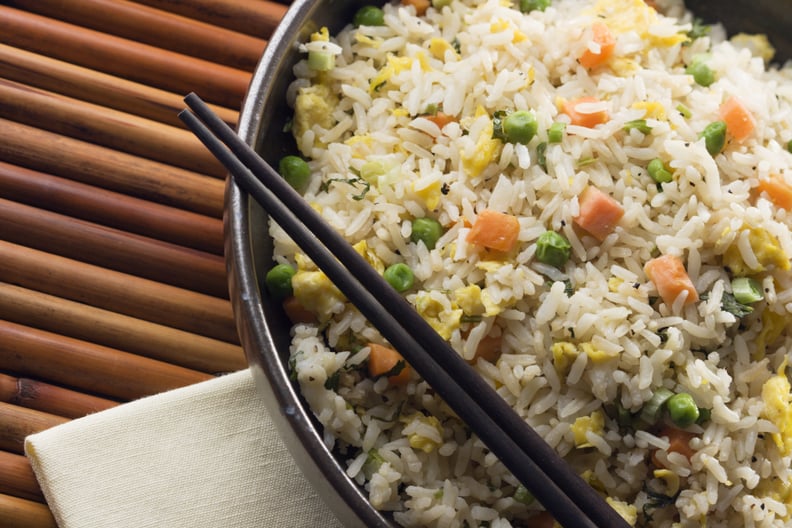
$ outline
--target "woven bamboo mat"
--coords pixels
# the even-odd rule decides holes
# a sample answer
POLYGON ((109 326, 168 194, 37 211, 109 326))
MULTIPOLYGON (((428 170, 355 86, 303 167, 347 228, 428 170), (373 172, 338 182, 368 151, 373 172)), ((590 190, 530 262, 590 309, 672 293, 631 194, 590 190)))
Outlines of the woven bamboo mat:
POLYGON ((208 379, 213 375, 246 367, 228 299, 223 256, 222 223, 224 171, 175 117, 184 95, 194 90, 226 120, 234 125, 252 70, 287 6, 267 0, 4 0, 0 6, 0 353, 0 526, 33 528, 55 526, 23 451, 24 436, 128 400, 208 379))

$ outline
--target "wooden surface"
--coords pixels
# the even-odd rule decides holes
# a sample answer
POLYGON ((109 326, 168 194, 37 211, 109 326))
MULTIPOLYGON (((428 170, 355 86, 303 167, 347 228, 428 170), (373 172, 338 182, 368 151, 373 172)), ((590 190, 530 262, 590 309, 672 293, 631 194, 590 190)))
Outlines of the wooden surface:
POLYGON ((251 73, 287 5, 268 0, 3 0, 0 4, 0 88, 0 526, 34 528, 56 526, 23 451, 24 436, 147 395, 193 383, 245 367, 228 298, 223 257, 222 214, 225 172, 176 118, 183 96, 194 90, 227 122, 235 124, 251 73))

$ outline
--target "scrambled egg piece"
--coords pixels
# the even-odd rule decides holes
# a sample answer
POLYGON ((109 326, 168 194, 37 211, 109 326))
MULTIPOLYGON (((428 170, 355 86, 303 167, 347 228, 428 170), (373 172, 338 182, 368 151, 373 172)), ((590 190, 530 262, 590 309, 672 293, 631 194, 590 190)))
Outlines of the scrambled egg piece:
POLYGON ((682 32, 666 36, 651 35, 650 30, 658 22, 658 13, 643 0, 599 0, 593 9, 595 16, 602 18, 604 23, 616 34, 634 31, 643 39, 649 41, 652 46, 661 46, 668 47, 687 41, 687 36, 682 32))
POLYGON ((475 119, 481 118, 482 116, 487 115, 489 122, 477 139, 472 151, 463 151, 461 154, 461 159, 465 168, 472 177, 477 177, 499 154, 502 144, 499 140, 492 138, 493 128, 492 122, 486 111, 483 107, 479 107, 476 112, 475 119))
POLYGON ((393 76, 412 68, 413 63, 417 60, 420 64, 422 71, 430 71, 431 68, 425 55, 419 52, 415 57, 400 57, 390 54, 388 55, 386 64, 370 82, 369 88, 369 92, 373 93, 380 89, 383 85, 391 80, 393 76))
POLYGON ((414 301, 414 305, 416 310, 429 325, 444 339, 449 339, 454 330, 459 328, 463 311, 454 305, 446 306, 436 299, 432 298, 429 292, 423 291, 417 294, 414 301))
POLYGON ((374 251, 369 248, 366 240, 362 240, 352 246, 356 252, 363 256, 366 261, 380 274, 384 273, 385 266, 382 260, 378 257, 374 251))
POLYGON ((759 360, 763 358, 766 350, 767 345, 776 340, 786 328, 788 323, 787 319, 784 315, 778 314, 769 309, 765 309, 762 314, 761 318, 762 324, 762 328, 756 338, 755 343, 756 343, 755 360, 759 360))
POLYGON ((590 415, 577 418, 570 428, 574 437, 574 443, 577 448, 587 448, 593 445, 587 441, 586 433, 590 431, 596 434, 601 435, 604 431, 604 416, 601 411, 597 410, 590 415))
MULTIPOLYGON (((297 141, 298 145, 301 144, 300 138, 316 124, 325 129, 332 128, 333 124, 332 112, 337 104, 337 97, 333 95, 329 87, 323 84, 316 84, 299 89, 295 102, 294 115, 292 126, 292 131, 297 141)), ((309 152, 303 152, 308 157, 309 152)))
POLYGON ((672 471, 667 469, 655 469, 653 473, 654 477, 661 480, 665 480, 666 485, 665 495, 669 496, 675 496, 680 488, 680 480, 679 475, 672 471))
POLYGON ((566 374, 573 363, 580 353, 586 354, 591 362, 596 364, 605 362, 613 358, 617 357, 617 353, 602 350, 595 347, 591 342, 587 342, 576 344, 564 341, 555 342, 551 347, 551 351, 555 368, 559 374, 566 374))
POLYGON ((772 437, 782 456, 792 454, 792 387, 785 373, 787 365, 786 359, 779 368, 777 374, 773 376, 764 383, 761 394, 765 407, 763 415, 779 429, 779 433, 773 433, 772 437))
POLYGON ((790 257, 786 255, 774 237, 764 229, 751 227, 747 228, 749 233, 748 240, 759 264, 757 268, 751 268, 743 261, 737 242, 728 247, 723 256, 723 264, 731 270, 735 276, 751 275, 762 272, 769 266, 774 266, 782 270, 790 270, 790 257))
POLYGON ((632 104, 630 108, 637 109, 641 109, 645 111, 644 117, 648 118, 662 120, 666 120, 666 114, 665 107, 661 103, 654 101, 640 101, 632 104))
POLYGON ((556 371, 562 374, 566 374, 577 356, 578 356, 579 352, 575 344, 570 342, 562 342, 553 343, 551 347, 551 351, 553 358, 553 363, 556 371))
MULTIPOLYGON (((507 20, 501 19, 497 19, 490 24, 490 33, 498 33, 509 29, 513 29, 511 23, 507 20)), ((527 36, 519 30, 515 29, 514 28, 512 42, 517 43, 527 40, 527 36)))
POLYGON ((504 309, 496 303, 492 301, 486 290, 479 287, 478 285, 473 284, 458 289, 453 292, 454 301, 463 311, 467 315, 477 316, 481 315, 489 317, 499 315, 504 309))
POLYGON ((440 37, 431 37, 429 44, 429 51, 432 56, 441 61, 445 60, 446 51, 452 51, 454 56, 459 57, 453 46, 445 39, 440 37))
POLYGON ((439 179, 438 179, 421 188, 416 188, 416 184, 413 184, 413 189, 416 195, 423 200, 428 210, 435 210, 438 206, 442 197, 441 190, 442 185, 439 179))
POLYGON ((730 42, 736 46, 742 48, 746 48, 750 50, 754 56, 761 56, 766 63, 772 61, 776 51, 769 41, 766 35, 762 34, 754 35, 740 33, 731 37, 730 42))
POLYGON ((292 286, 295 297, 303 307, 316 314, 321 322, 328 321, 346 300, 344 296, 322 271, 298 270, 292 278, 292 286))
POLYGON ((416 420, 424 425, 428 425, 433 428, 436 433, 433 437, 424 436, 417 432, 412 432, 407 435, 410 446, 415 449, 419 449, 426 453, 431 453, 442 444, 442 427, 439 420, 433 416, 427 416, 420 413, 416 413, 408 417, 402 419, 402 421, 408 424, 408 431, 410 423, 416 420))
POLYGON ((637 513, 637 508, 633 505, 627 503, 610 497, 606 497, 606 502, 631 526, 635 526, 638 520, 637 513))

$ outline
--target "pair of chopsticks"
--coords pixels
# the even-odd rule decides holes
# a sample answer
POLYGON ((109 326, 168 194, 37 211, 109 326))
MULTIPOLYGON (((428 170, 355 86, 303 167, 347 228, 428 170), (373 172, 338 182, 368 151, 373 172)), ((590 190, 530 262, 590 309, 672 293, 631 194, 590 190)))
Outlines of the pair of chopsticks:
POLYGON ((339 289, 402 355, 513 474, 563 526, 578 528, 594 527, 609 528, 628 527, 627 523, 595 490, 581 479, 569 466, 420 316, 406 300, 379 275, 348 242, 329 226, 289 184, 193 93, 184 99, 190 109, 178 114, 185 123, 229 171, 240 188, 252 196, 290 236, 339 289))

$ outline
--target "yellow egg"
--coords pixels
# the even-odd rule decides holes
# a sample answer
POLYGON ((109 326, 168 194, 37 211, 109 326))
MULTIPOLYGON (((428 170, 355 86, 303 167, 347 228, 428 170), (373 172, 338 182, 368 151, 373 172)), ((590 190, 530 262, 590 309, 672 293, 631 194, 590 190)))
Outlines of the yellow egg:
POLYGON ((591 415, 587 416, 578 417, 574 422, 570 428, 573 434, 574 439, 574 443, 577 448, 585 448, 592 447, 586 436, 586 432, 592 432, 596 434, 602 434, 604 430, 604 416, 601 411, 594 411, 591 415))
POLYGON ((323 272, 298 270, 292 278, 292 286, 295 298, 299 301, 302 306, 316 314, 320 321, 328 321, 332 316, 346 300, 344 296, 323 272))
POLYGON ((782 270, 790 270, 790 259, 784 252, 775 238, 763 228, 747 227, 749 244, 758 262, 758 267, 750 267, 743 259, 736 241, 728 247, 723 256, 723 264, 730 269, 735 276, 752 275, 764 271, 770 266, 774 266, 782 270))
POLYGON ((770 378, 763 384, 761 394, 765 406, 763 415, 779 429, 779 433, 772 433, 772 438, 783 457, 792 453, 792 393, 792 387, 785 373, 786 359, 779 368, 778 373, 770 378))
POLYGON ((438 300, 431 297, 429 292, 422 291, 417 294, 413 302, 416 310, 421 316, 439 335, 445 339, 449 339, 454 330, 458 329, 461 323, 461 318, 463 314, 463 310, 452 305, 446 306, 438 300))

